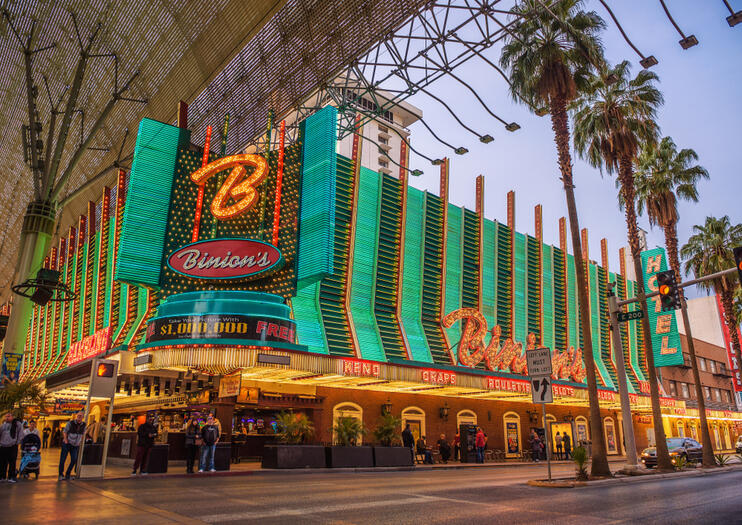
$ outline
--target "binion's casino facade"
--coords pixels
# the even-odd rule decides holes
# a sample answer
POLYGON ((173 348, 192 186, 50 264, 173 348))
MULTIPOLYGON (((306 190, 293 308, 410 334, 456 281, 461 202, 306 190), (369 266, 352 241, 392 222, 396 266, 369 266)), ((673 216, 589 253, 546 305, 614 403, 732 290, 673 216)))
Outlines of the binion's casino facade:
MULTIPOLYGON (((609 454, 622 453, 616 375, 610 342, 606 291, 612 281, 621 297, 634 296, 635 283, 608 270, 605 244, 602 265, 587 263, 590 305, 578 305, 574 258, 567 251, 563 220, 560 247, 542 243, 540 206, 536 208, 535 237, 514 231, 514 194, 507 195, 507 224, 484 218, 482 177, 477 180, 475 211, 448 203, 449 161, 440 164, 440 194, 421 191, 407 185, 408 152, 402 147, 399 173, 381 173, 361 166, 362 141, 355 135, 349 157, 338 153, 336 108, 329 106, 302 121, 297 138, 289 143, 278 125, 270 149, 249 153, 225 153, 228 118, 220 134, 208 131, 205 144, 193 145, 189 129, 145 119, 140 123, 131 172, 124 173, 58 242, 46 261, 78 295, 74 301, 35 308, 24 356, 24 376, 51 380, 69 368, 101 354, 120 361, 112 454, 118 454, 116 434, 131 431, 133 421, 154 410, 173 441, 189 415, 215 411, 226 433, 240 434, 246 457, 260 456, 262 445, 275 437, 277 416, 283 409, 306 414, 315 424, 315 441, 332 442, 334 421, 343 416, 359 418, 372 431, 383 411, 390 411, 432 442, 444 432, 450 440, 460 424, 479 424, 489 435, 489 447, 508 457, 521 457, 532 428, 541 428, 540 409, 533 401, 524 350, 546 346, 552 354, 554 403, 547 408, 551 431, 569 432, 575 443, 589 439, 588 406, 578 308, 589 308, 602 414, 609 454)), ((622 324, 625 357, 639 446, 651 424, 642 332, 632 323, 622 324)), ((664 411, 685 411, 684 402, 663 397, 664 411)), ((673 361, 667 344, 655 359, 673 361)))

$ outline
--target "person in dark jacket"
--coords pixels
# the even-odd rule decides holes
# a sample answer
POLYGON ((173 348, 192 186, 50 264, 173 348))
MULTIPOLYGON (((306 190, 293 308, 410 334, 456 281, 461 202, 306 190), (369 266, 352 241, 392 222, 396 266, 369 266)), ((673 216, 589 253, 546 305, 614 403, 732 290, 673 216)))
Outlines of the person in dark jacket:
POLYGON ((199 449, 199 445, 196 441, 201 442, 200 431, 201 431, 197 417, 192 416, 187 424, 185 431, 186 463, 187 473, 194 473, 194 465, 199 449))
POLYGON ((563 436, 563 443, 565 458, 567 460, 571 459, 571 439, 570 435, 565 432, 563 436))
POLYGON ((407 424, 405 428, 402 433, 402 437, 403 445, 408 448, 414 449, 415 443, 414 437, 411 431, 410 424, 407 424))
POLYGON ((154 444, 154 440, 157 435, 157 430, 154 424, 154 416, 148 415, 146 420, 137 430, 137 449, 136 456, 133 468, 132 475, 136 475, 138 470, 142 475, 147 475, 147 462, 151 448, 154 444))
POLYGON ((4 420, 0 426, 0 480, 6 480, 11 483, 16 483, 16 465, 18 449, 18 444, 22 438, 23 423, 17 418, 14 418, 12 414, 9 412, 5 415, 4 420))
POLYGON ((203 443, 201 450, 200 467, 198 472, 203 472, 208 469, 211 472, 215 472, 214 460, 216 445, 220 438, 219 427, 216 423, 214 416, 210 414, 207 419, 206 425, 201 430, 201 436, 203 443))
POLYGON ((439 451, 441 456, 441 460, 445 463, 450 459, 451 453, 451 447, 446 439, 445 434, 441 434, 439 439, 437 443, 439 448, 439 451))
POLYGON ((427 445, 425 436, 421 436, 418 440, 416 444, 416 454, 423 457, 423 463, 428 464, 433 464, 432 454, 427 445))

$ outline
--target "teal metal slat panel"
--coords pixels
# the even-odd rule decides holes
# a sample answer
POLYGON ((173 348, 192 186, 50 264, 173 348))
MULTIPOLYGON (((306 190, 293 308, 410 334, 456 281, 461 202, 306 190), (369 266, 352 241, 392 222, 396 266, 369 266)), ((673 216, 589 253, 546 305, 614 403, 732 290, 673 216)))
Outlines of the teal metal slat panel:
POLYGON ((333 272, 334 257, 337 158, 336 151, 336 133, 337 109, 331 106, 327 106, 303 121, 304 137, 300 208, 297 270, 298 286, 300 288, 333 272))
POLYGON ((326 338, 319 300, 320 281, 316 281, 298 290, 296 296, 292 301, 294 316, 297 327, 298 344, 306 345, 309 351, 324 354, 329 354, 329 349, 326 338))
POLYGON ((553 350, 555 346, 554 293, 554 275, 552 247, 548 245, 544 244, 542 248, 542 299, 543 323, 542 344, 547 347, 553 350))
POLYGON ((423 260, 425 247, 424 238, 425 216, 425 194, 421 191, 412 187, 408 188, 405 231, 405 240, 402 279, 401 318, 410 348, 411 357, 415 361, 433 363, 427 340, 422 323, 422 301, 423 260))
POLYGON ((576 277, 575 263, 574 258, 571 254, 567 254, 567 313, 569 321, 569 338, 568 345, 574 347, 575 349, 580 347, 579 337, 580 323, 577 300, 576 277))
POLYGON ((489 329, 495 325, 496 315, 496 270, 495 266, 496 260, 495 254, 496 246, 496 239, 495 222, 485 219, 483 226, 483 250, 482 273, 482 313, 487 321, 489 329))
POLYGON ((588 275, 590 291, 590 307, 591 329, 593 353, 598 369, 607 387, 613 388, 613 382, 607 365, 602 357, 601 346, 600 305, 597 266, 588 262, 588 275))
POLYGON ((366 168, 361 168, 359 184, 354 249, 349 307, 351 311, 361 357, 369 360, 386 361, 383 345, 374 314, 374 305, 379 219, 379 211, 381 196, 381 179, 380 174, 366 168))
MULTIPOLYGON (((448 226, 447 230, 445 300, 444 313, 448 314, 461 308, 463 251, 462 239, 463 227, 463 209, 448 203, 448 226)), ((446 330, 450 345, 457 344, 461 334, 460 322, 446 330)))
POLYGON ((153 287, 159 287, 168 214, 171 201, 171 191, 179 147, 188 145, 190 135, 190 131, 145 118, 140 123, 129 180, 118 254, 115 271, 115 278, 121 281, 153 287))
POLYGON ((514 285, 514 317, 515 321, 514 332, 514 337, 515 341, 525 344, 527 339, 527 317, 526 284, 527 271, 526 264, 526 236, 515 231, 514 246, 515 262, 513 271, 514 285))

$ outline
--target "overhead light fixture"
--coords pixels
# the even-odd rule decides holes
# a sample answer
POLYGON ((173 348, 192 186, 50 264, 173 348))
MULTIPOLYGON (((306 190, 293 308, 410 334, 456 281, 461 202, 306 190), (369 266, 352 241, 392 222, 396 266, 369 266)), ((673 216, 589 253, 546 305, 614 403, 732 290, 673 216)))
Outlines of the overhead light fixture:
POLYGON ((504 126, 507 131, 514 132, 520 129, 521 127, 520 125, 514 122, 512 122, 504 126))
POLYGON ((734 13, 727 17, 726 19, 730 27, 733 27, 740 23, 742 23, 742 10, 735 13, 734 13))
POLYGON ((488 134, 481 136, 480 139, 479 139, 481 143, 487 144, 493 141, 494 139, 491 135, 488 134))
POLYGON ((382 416, 386 415, 391 414, 392 408, 392 404, 390 400, 390 398, 388 398, 386 402, 381 405, 381 410, 382 416))
POLYGON ((418 169, 415 169, 410 172, 411 175, 417 177, 417 176, 421 176, 423 173, 423 171, 418 169))
POLYGON ((431 161, 432 165, 436 166, 444 164, 442 159, 435 159, 431 161))
POLYGON ((640 61, 640 65, 644 68, 647 69, 653 66, 658 64, 658 60, 652 55, 651 55, 644 58, 640 61))
POLYGON ((684 50, 694 46, 698 44, 698 41, 695 35, 690 35, 680 40, 679 42, 681 46, 684 50))
POLYGON ((459 147, 454 150, 454 152, 458 155, 463 155, 469 152, 469 151, 467 148, 463 147, 459 147))
POLYGON ((59 301, 68 301, 77 297, 67 285, 59 282, 60 272, 58 271, 45 268, 38 269, 38 271, 35 279, 28 279, 24 282, 12 287, 13 292, 25 297, 30 298, 32 302, 41 306, 46 305, 50 300, 59 301))

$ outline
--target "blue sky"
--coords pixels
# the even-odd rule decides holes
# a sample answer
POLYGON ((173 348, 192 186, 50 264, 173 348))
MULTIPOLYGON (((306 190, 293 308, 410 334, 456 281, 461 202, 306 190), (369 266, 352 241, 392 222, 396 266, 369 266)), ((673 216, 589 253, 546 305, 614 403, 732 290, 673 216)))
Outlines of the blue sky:
MULTIPOLYGON (((721 1, 673 0, 666 3, 684 33, 697 35, 699 45, 684 51, 678 43, 680 37, 666 17, 659 2, 646 0, 615 0, 609 3, 632 41, 646 55, 653 54, 660 63, 651 69, 659 76, 665 100, 658 117, 662 135, 672 136, 679 148, 691 147, 699 154, 699 163, 709 171, 711 179, 700 184, 700 203, 680 203, 678 232, 681 243, 686 241, 694 224, 702 224, 708 215, 729 215, 734 224, 742 222, 741 197, 742 105, 742 24, 730 29, 725 19, 729 13, 721 1)), ((522 127, 515 133, 508 132, 485 112, 473 96, 455 80, 445 77, 433 84, 433 91, 450 104, 466 124, 482 133, 489 132, 496 140, 486 146, 458 124, 441 105, 424 94, 415 95, 409 101, 422 109, 427 123, 447 141, 469 148, 469 154, 458 156, 444 148, 418 123, 411 127, 413 146, 429 156, 451 156, 451 202, 474 209, 475 178, 480 173, 485 175, 485 215, 502 221, 506 221, 506 194, 510 189, 516 192, 516 229, 525 233, 534 233, 533 207, 537 204, 543 204, 544 236, 546 243, 558 244, 558 218, 566 215, 565 196, 558 178, 555 146, 549 117, 538 117, 511 101, 504 80, 482 60, 475 58, 454 71, 475 88, 492 110, 506 120, 518 122, 522 127)), ((580 226, 588 228, 590 257, 600 262, 600 240, 605 237, 608 242, 611 270, 618 271, 618 248, 627 244, 625 221, 617 205, 614 180, 574 157, 574 174, 580 226)), ((612 64, 628 58, 634 74, 640 69, 639 58, 625 42, 605 10, 597 0, 589 0, 585 6, 598 12, 609 25, 603 37, 607 58, 612 64)), ((425 171, 423 176, 411 179, 412 186, 438 193, 438 168, 413 154, 410 164, 425 171)), ((646 217, 641 217, 640 226, 649 231, 649 247, 665 244, 661 229, 650 230, 646 217)), ((494 48, 487 53, 489 60, 497 61, 500 51, 494 48)), ((742 9, 742 0, 732 0, 733 8, 742 9)))

